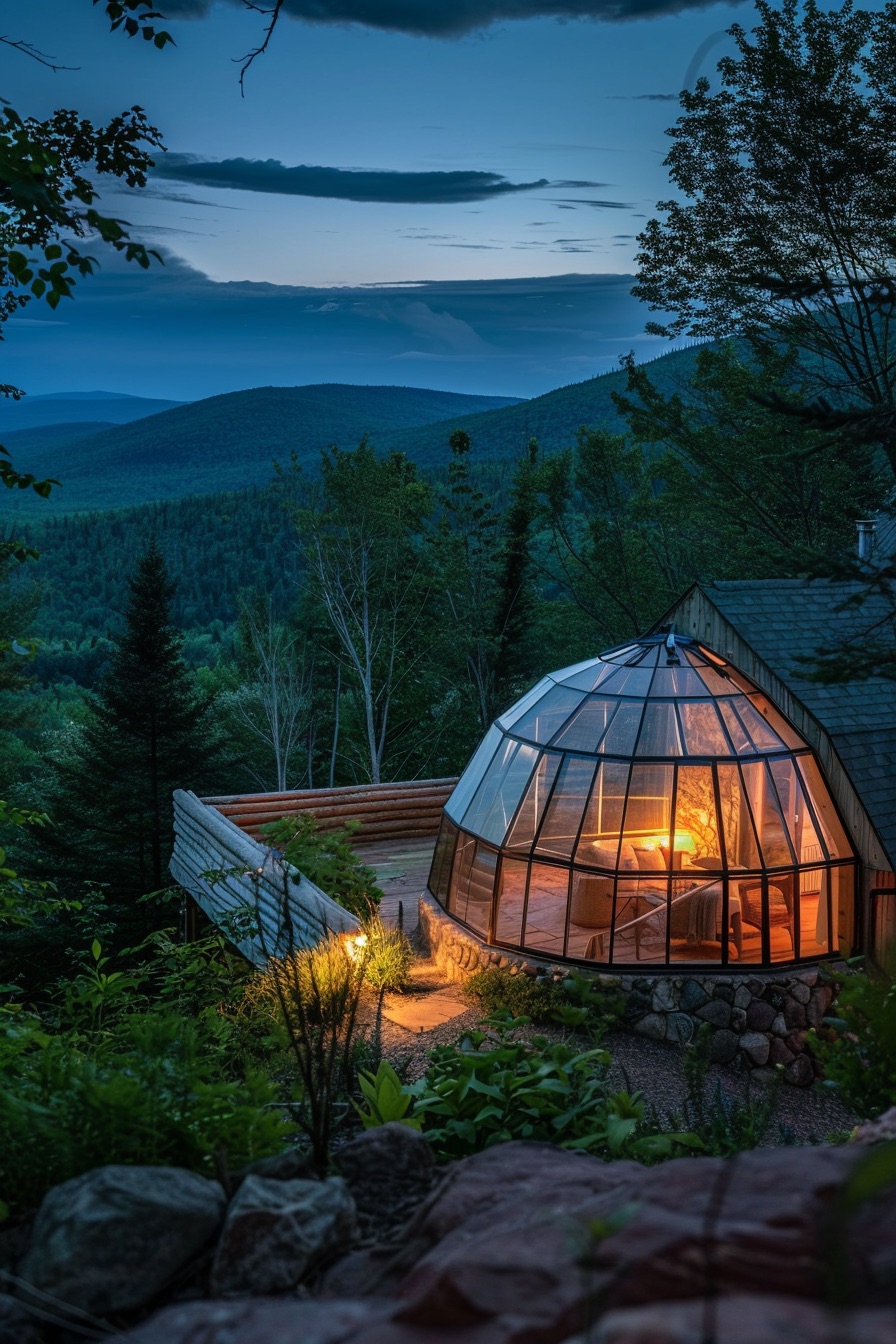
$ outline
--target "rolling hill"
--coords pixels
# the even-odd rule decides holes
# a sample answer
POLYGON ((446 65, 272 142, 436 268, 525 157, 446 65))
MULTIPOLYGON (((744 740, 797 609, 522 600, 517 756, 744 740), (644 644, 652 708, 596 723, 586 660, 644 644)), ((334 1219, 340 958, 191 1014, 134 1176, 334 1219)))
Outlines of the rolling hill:
MULTIPOLYGON (((63 480, 65 488, 54 491, 49 501, 40 501, 20 491, 0 501, 3 512, 84 511, 236 489, 270 480, 273 460, 287 461, 294 450, 302 463, 315 470, 322 449, 333 443, 352 449, 366 433, 376 444, 388 447, 402 432, 433 423, 451 426, 473 414, 511 408, 518 403, 512 398, 479 396, 423 389, 329 384, 294 388, 262 388, 217 396, 86 435, 75 424, 69 437, 41 429, 6 436, 6 442, 22 469, 63 480)), ((444 428, 432 438, 436 445, 444 439, 444 428)))

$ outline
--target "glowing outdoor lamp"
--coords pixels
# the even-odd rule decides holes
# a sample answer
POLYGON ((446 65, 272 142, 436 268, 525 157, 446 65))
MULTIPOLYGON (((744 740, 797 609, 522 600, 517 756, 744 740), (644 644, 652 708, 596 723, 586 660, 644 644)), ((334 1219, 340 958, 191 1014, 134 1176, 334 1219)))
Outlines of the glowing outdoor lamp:
POLYGON ((364 953, 368 943, 368 938, 367 934, 362 933, 355 935, 350 935, 345 938, 345 945, 348 955, 351 960, 355 960, 364 953))

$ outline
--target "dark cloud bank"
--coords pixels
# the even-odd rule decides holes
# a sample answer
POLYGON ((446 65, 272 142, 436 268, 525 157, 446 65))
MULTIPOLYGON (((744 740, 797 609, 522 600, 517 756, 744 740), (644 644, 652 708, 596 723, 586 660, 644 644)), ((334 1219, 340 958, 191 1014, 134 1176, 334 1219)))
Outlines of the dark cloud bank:
MULTIPOLYGON (((716 0, 285 0, 283 12, 297 19, 319 24, 352 24, 420 36, 453 38, 503 21, 550 17, 561 19, 595 19, 614 22, 665 15, 685 10, 709 7, 716 0)), ((168 17, 201 17, 211 10, 214 0, 162 0, 159 6, 168 17)))
POLYGON ((418 172, 353 170, 307 165, 287 166, 276 160, 229 159, 218 162, 203 160, 191 155, 170 153, 156 162, 153 176, 202 186, 307 197, 343 199, 358 202, 425 204, 445 204, 471 202, 544 187, 594 187, 594 183, 551 183, 546 179, 525 183, 513 183, 497 173, 467 170, 418 172))

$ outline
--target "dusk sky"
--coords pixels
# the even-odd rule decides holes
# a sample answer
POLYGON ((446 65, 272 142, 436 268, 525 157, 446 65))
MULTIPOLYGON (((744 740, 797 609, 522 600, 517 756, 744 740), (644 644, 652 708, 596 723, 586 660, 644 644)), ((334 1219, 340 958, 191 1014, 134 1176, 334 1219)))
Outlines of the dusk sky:
POLYGON ((643 359, 665 348, 642 334, 647 314, 628 296, 638 231, 669 190, 663 163, 680 87, 713 68, 730 43, 723 31, 735 20, 751 25, 752 7, 637 0, 292 0, 267 52, 249 71, 241 98, 236 62, 260 40, 262 19, 231 0, 159 0, 177 45, 162 51, 108 32, 104 14, 85 0, 4 0, 2 31, 77 69, 52 72, 8 48, 1 51, 5 96, 20 112, 43 116, 64 105, 100 121, 137 102, 162 131, 167 149, 146 192, 104 192, 103 206, 133 223, 133 233, 165 253, 169 265, 148 275, 110 263, 54 315, 34 304, 8 328, 3 374, 34 392, 98 389, 187 398, 259 384, 334 381, 402 383, 528 396, 608 370, 631 348, 643 359))

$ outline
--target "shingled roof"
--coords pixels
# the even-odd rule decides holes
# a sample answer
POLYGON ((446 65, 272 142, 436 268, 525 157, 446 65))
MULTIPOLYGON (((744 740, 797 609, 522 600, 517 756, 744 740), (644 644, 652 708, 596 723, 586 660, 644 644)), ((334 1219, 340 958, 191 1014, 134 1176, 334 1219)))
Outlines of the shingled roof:
POLYGON ((882 594, 872 595, 858 606, 845 606, 860 590, 856 583, 821 580, 777 580, 725 581, 699 585, 706 596, 773 673, 782 680, 828 734, 891 860, 896 862, 896 681, 881 677, 828 685, 808 680, 806 661, 822 651, 866 641, 872 632, 875 642, 893 642, 896 660, 896 642, 893 637, 892 606, 882 594))

